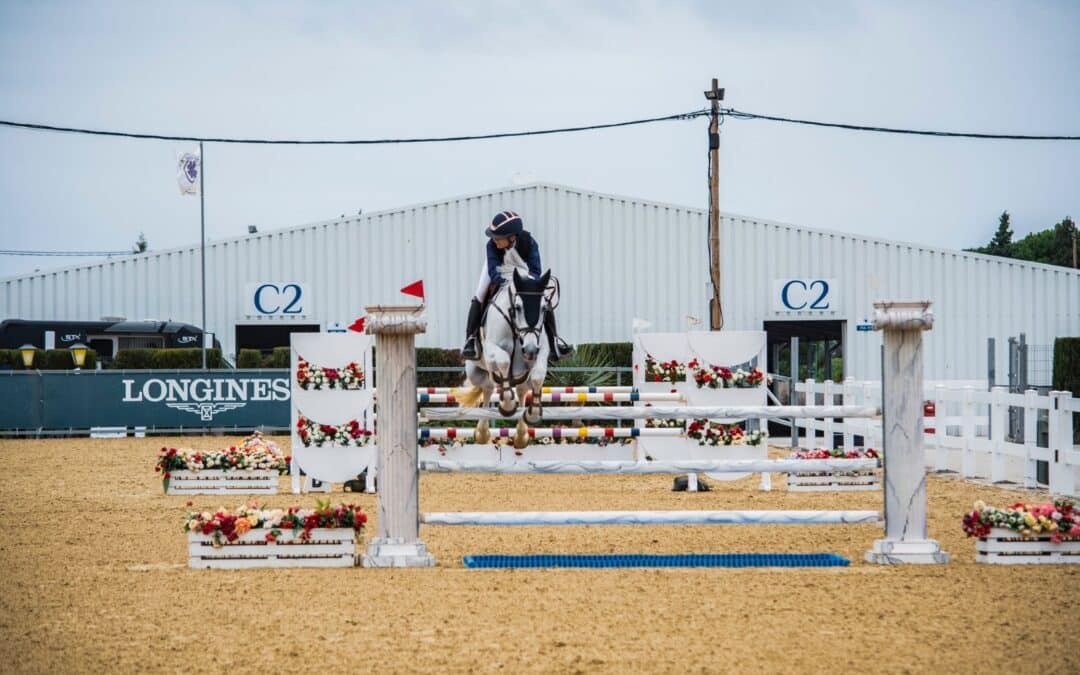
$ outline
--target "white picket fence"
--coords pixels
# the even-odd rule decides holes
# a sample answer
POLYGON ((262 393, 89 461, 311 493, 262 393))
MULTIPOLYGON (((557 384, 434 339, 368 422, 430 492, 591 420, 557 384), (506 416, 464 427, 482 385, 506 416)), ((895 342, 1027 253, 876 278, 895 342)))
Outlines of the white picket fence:
MULTIPOLYGON (((1076 496, 1080 485, 1080 446, 1073 444, 1073 416, 1080 413, 1080 398, 1073 397, 1070 392, 1053 391, 1046 397, 1033 390, 1011 395, 1006 387, 995 387, 989 392, 973 383, 926 381, 923 400, 935 403, 935 416, 924 418, 924 437, 928 468, 937 471, 954 471, 966 478, 983 478, 995 482, 1011 482, 1030 488, 1037 488, 1036 461, 1046 461, 1049 467, 1048 489, 1052 494, 1076 496), (1010 407, 1022 409, 1024 436, 1023 442, 1013 442, 1007 439, 1007 423, 1010 407), (1039 417, 1046 418, 1046 439, 1039 439, 1039 417)), ((796 427, 807 430, 807 436, 799 439, 801 447, 855 447, 855 436, 863 437, 861 445, 882 449, 882 419, 827 419, 796 419, 796 427), (843 438, 834 443, 838 434, 843 438)), ((795 392, 805 394, 805 405, 832 405, 881 406, 881 383, 871 381, 856 381, 849 379, 842 383, 805 381, 795 384, 795 392)))

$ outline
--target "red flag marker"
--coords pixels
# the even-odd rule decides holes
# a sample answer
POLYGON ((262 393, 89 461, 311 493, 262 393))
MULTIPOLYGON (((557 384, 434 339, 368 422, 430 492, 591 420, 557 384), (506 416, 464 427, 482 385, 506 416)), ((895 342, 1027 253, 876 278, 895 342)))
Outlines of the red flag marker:
POLYGON ((421 298, 423 300, 425 296, 423 280, 419 280, 400 289, 401 293, 421 298))
POLYGON ((348 325, 348 330, 363 333, 365 328, 365 317, 360 317, 349 326, 348 325))

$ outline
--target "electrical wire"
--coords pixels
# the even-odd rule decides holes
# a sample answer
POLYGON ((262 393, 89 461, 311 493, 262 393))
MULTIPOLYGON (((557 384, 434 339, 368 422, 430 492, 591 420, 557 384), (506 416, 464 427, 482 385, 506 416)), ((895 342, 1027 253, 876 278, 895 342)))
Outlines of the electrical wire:
POLYGON ((134 251, 62 251, 30 250, 0 250, 0 255, 42 257, 58 257, 62 256, 77 257, 107 257, 125 255, 134 255, 134 251))
POLYGON ((860 131, 884 133, 963 138, 1007 140, 1034 140, 1071 141, 1080 140, 1080 136, 1052 135, 996 134, 982 133, 924 130, 858 125, 845 123, 825 122, 752 113, 729 108, 721 111, 721 116, 730 116, 736 119, 745 120, 763 120, 786 123, 860 131))
POLYGON ((687 120, 709 114, 709 110, 699 110, 657 117, 582 126, 526 131, 491 133, 487 134, 435 137, 331 140, 333 139, 311 140, 205 137, 99 130, 0 120, 0 126, 27 129, 31 130, 138 139, 214 143, 274 145, 368 145, 454 142, 569 133, 623 127, 669 121, 687 120))

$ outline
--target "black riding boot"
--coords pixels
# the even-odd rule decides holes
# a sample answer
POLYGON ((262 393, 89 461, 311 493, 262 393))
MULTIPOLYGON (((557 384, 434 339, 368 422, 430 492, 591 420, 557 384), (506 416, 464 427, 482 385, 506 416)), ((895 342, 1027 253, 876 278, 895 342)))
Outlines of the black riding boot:
POLYGON ((479 360, 480 354, 477 335, 479 330, 483 307, 481 303, 474 298, 471 302, 467 320, 466 332, 467 340, 461 352, 462 359, 472 361, 479 360))
POLYGON ((548 339, 549 347, 549 361, 556 362, 572 353, 574 348, 559 337, 557 331, 555 317, 553 311, 548 311, 545 316, 544 325, 544 329, 548 339))

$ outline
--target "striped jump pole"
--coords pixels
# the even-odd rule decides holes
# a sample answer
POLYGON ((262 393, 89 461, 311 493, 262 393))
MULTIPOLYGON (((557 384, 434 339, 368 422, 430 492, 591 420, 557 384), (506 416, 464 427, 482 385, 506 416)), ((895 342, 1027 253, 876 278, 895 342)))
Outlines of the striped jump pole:
MULTIPOLYGON (((542 428, 529 427, 527 434, 529 438, 536 439, 541 438, 564 439, 603 438, 674 437, 682 436, 685 432, 679 428, 621 427, 588 427, 542 428)), ((461 440, 472 439, 475 435, 475 429, 467 427, 432 428, 421 427, 418 434, 419 440, 461 440)), ((516 435, 516 428, 497 428, 488 430, 493 437, 512 438, 516 435)))
MULTIPOLYGON (((569 386, 565 387, 542 387, 542 394, 558 393, 563 394, 594 393, 631 393, 637 390, 631 386, 569 386)), ((418 387, 417 394, 442 394, 455 395, 469 391, 472 387, 418 387)))
MULTIPOLYGON (((745 418, 772 419, 841 417, 858 418, 871 418, 879 415, 881 410, 872 406, 734 406, 712 407, 689 406, 653 407, 640 406, 636 407, 573 407, 547 408, 543 410, 543 419, 548 420, 633 420, 650 418, 655 419, 692 419, 745 418)), ((518 419, 521 415, 520 411, 506 418, 493 408, 421 408, 421 416, 434 421, 518 419)))
MULTIPOLYGON (((541 403, 587 403, 610 402, 679 402, 684 400, 679 393, 603 392, 588 393, 584 392, 570 393, 551 392, 541 394, 541 403)), ((430 393, 418 393, 418 402, 422 404, 454 404, 458 402, 456 394, 430 393)), ((499 398, 493 394, 489 402, 497 403, 499 398)), ((527 394, 527 400, 531 400, 532 396, 527 394)))

